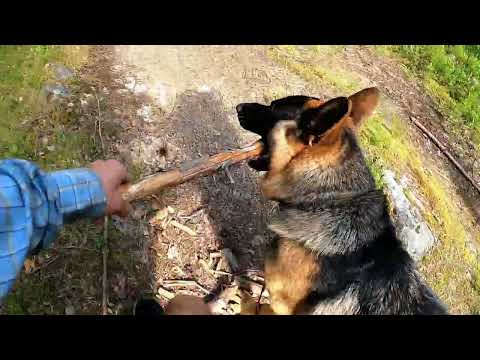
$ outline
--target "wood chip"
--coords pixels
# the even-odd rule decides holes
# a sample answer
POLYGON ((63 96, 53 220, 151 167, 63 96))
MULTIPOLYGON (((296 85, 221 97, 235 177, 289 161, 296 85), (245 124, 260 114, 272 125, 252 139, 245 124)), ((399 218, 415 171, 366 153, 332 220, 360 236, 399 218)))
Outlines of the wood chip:
POLYGON ((160 286, 157 292, 157 295, 166 299, 169 300, 173 299, 175 296, 176 295, 172 292, 165 289, 161 287, 160 286))
POLYGON ((198 262, 202 267, 205 271, 209 272, 211 271, 211 267, 209 265, 205 260, 201 259, 198 262))
POLYGON ((221 257, 220 257, 215 268, 216 271, 221 271, 223 268, 224 263, 224 259, 221 257))
POLYGON ((218 270, 210 270, 211 273, 217 277, 222 276, 233 276, 233 274, 232 273, 218 270))
POLYGON ((196 287, 207 294, 211 292, 193 280, 164 280, 163 283, 164 286, 170 286, 177 287, 175 286, 186 287, 196 287))
POLYGON ((197 235, 195 231, 194 231, 188 227, 174 220, 173 219, 170 223, 170 224, 183 231, 191 236, 195 236, 197 235))

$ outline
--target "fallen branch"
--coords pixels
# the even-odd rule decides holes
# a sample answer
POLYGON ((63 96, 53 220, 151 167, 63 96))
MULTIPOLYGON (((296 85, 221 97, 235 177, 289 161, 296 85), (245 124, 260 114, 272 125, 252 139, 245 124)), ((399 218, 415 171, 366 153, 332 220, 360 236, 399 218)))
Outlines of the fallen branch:
POLYGON ((103 242, 102 257, 103 263, 102 286, 102 315, 108 315, 108 298, 107 289, 108 285, 107 280, 107 270, 108 248, 108 242, 107 244, 108 236, 108 218, 106 215, 104 218, 104 232, 103 236, 104 240, 103 242))
POLYGON ((181 184, 197 177, 206 175, 214 172, 226 165, 230 165, 259 156, 263 148, 262 143, 258 141, 252 145, 241 149, 220 153, 207 158, 186 163, 178 169, 173 170, 157 174, 146 178, 139 182, 128 187, 122 195, 125 200, 129 202, 140 199, 153 194, 164 188, 181 184))
POLYGON ((428 130, 417 120, 414 117, 410 116, 411 121, 436 145, 461 173, 474 187, 480 194, 480 187, 475 181, 465 170, 455 159, 445 146, 428 130))

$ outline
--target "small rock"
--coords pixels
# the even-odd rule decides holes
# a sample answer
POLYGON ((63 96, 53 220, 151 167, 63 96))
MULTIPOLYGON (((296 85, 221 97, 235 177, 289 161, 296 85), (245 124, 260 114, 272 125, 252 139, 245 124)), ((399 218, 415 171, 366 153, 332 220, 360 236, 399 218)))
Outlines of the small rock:
POLYGON ((70 96, 71 94, 67 87, 61 84, 45 84, 42 90, 43 92, 46 96, 51 95, 58 97, 61 97, 65 98, 70 96))
POLYGON ((142 94, 147 92, 147 87, 145 85, 141 84, 136 84, 134 88, 133 87, 133 92, 138 95, 138 94, 142 94))
POLYGON ((66 305, 65 311, 65 315, 75 315, 76 312, 75 309, 72 305, 68 305, 67 307, 66 305))
POLYGON ((129 227, 127 221, 126 221, 119 217, 115 215, 113 216, 112 217, 112 222, 114 227, 123 234, 127 234, 129 227))
POLYGON ((128 90, 133 91, 136 85, 136 79, 132 77, 127 77, 124 85, 128 90))
POLYGON ((417 209, 413 207, 408 199, 404 194, 402 186, 395 180, 393 171, 385 170, 383 176, 386 186, 386 190, 390 198, 396 214, 393 219, 396 227, 397 235, 407 251, 415 261, 420 261, 434 245, 436 241, 436 239, 425 222, 417 209))
POLYGON ((64 66, 60 64, 54 64, 53 67, 54 74, 57 80, 66 80, 72 77, 73 77, 73 73, 71 70, 64 66))
POLYGON ((157 83, 149 90, 149 94, 154 100, 155 98, 156 103, 163 111, 168 112, 172 111, 175 105, 176 95, 176 91, 175 87, 165 83, 157 83))
POLYGON ((152 110, 150 105, 144 105, 139 109, 137 111, 137 115, 143 118, 144 121, 148 122, 152 122, 152 110))
POLYGON ((203 85, 199 87, 198 88, 198 92, 201 93, 208 93, 212 91, 210 87, 207 85, 203 85))
POLYGON ((167 252, 167 257, 169 260, 173 260, 177 258, 178 258, 178 251, 175 245, 171 245, 173 246, 170 246, 167 252))
POLYGON ((51 145, 47 146, 47 149, 50 151, 54 151, 55 150, 55 146, 54 145, 51 145))

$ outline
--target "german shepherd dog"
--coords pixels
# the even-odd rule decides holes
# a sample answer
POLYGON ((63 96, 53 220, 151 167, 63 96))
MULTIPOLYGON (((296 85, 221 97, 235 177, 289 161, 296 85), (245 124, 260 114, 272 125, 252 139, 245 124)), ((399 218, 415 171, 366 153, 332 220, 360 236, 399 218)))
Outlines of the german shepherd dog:
MULTIPOLYGON (((388 212, 386 199, 382 191, 376 189, 374 180, 365 162, 357 137, 361 125, 371 114, 378 103, 379 93, 376 88, 367 88, 349 97, 340 97, 324 102, 317 98, 302 96, 292 96, 274 101, 268 106, 255 103, 244 103, 237 106, 238 117, 242 127, 261 136, 265 146, 262 155, 249 163, 253 169, 267 172, 261 180, 261 188, 265 198, 279 202, 279 212, 269 226, 276 235, 265 260, 265 283, 270 295, 270 305, 257 306, 245 292, 241 292, 242 302, 242 314, 446 314, 447 310, 424 281, 416 269, 414 262, 398 240, 388 212)), ((199 298, 180 296, 173 299, 167 308, 166 314, 210 314, 208 306, 199 298)))
MULTIPOLYGON (((269 226, 276 235, 265 262, 265 283, 270 295, 271 305, 260 308, 259 314, 446 314, 447 310, 417 272, 414 262, 398 240, 388 212, 386 199, 382 191, 376 189, 374 180, 367 166, 357 138, 361 125, 371 114, 378 103, 379 93, 376 88, 367 88, 349 97, 339 97, 326 102, 307 96, 292 96, 274 101, 269 106, 253 103, 244 103, 237 106, 238 117, 242 127, 261 136, 266 145, 263 155, 249 163, 255 170, 268 170, 260 183, 265 198, 279 202, 279 212, 269 226)), ((244 313, 253 312, 252 307, 244 306, 244 313)))

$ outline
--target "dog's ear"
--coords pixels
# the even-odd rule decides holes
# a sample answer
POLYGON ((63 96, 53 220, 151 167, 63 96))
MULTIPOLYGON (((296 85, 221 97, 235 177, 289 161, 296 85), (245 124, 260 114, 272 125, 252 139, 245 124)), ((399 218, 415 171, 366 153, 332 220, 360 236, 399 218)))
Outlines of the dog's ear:
POLYGON ((370 116, 373 112, 378 103, 380 95, 379 90, 374 87, 364 89, 350 96, 349 99, 351 101, 352 105, 350 116, 352 119, 353 124, 357 127, 361 125, 364 119, 370 116))
POLYGON ((338 122, 349 114, 351 107, 350 101, 345 97, 339 97, 330 100, 315 108, 311 108, 302 112, 298 127, 301 132, 301 136, 305 139, 311 136, 319 136, 323 134, 333 127, 338 122))

